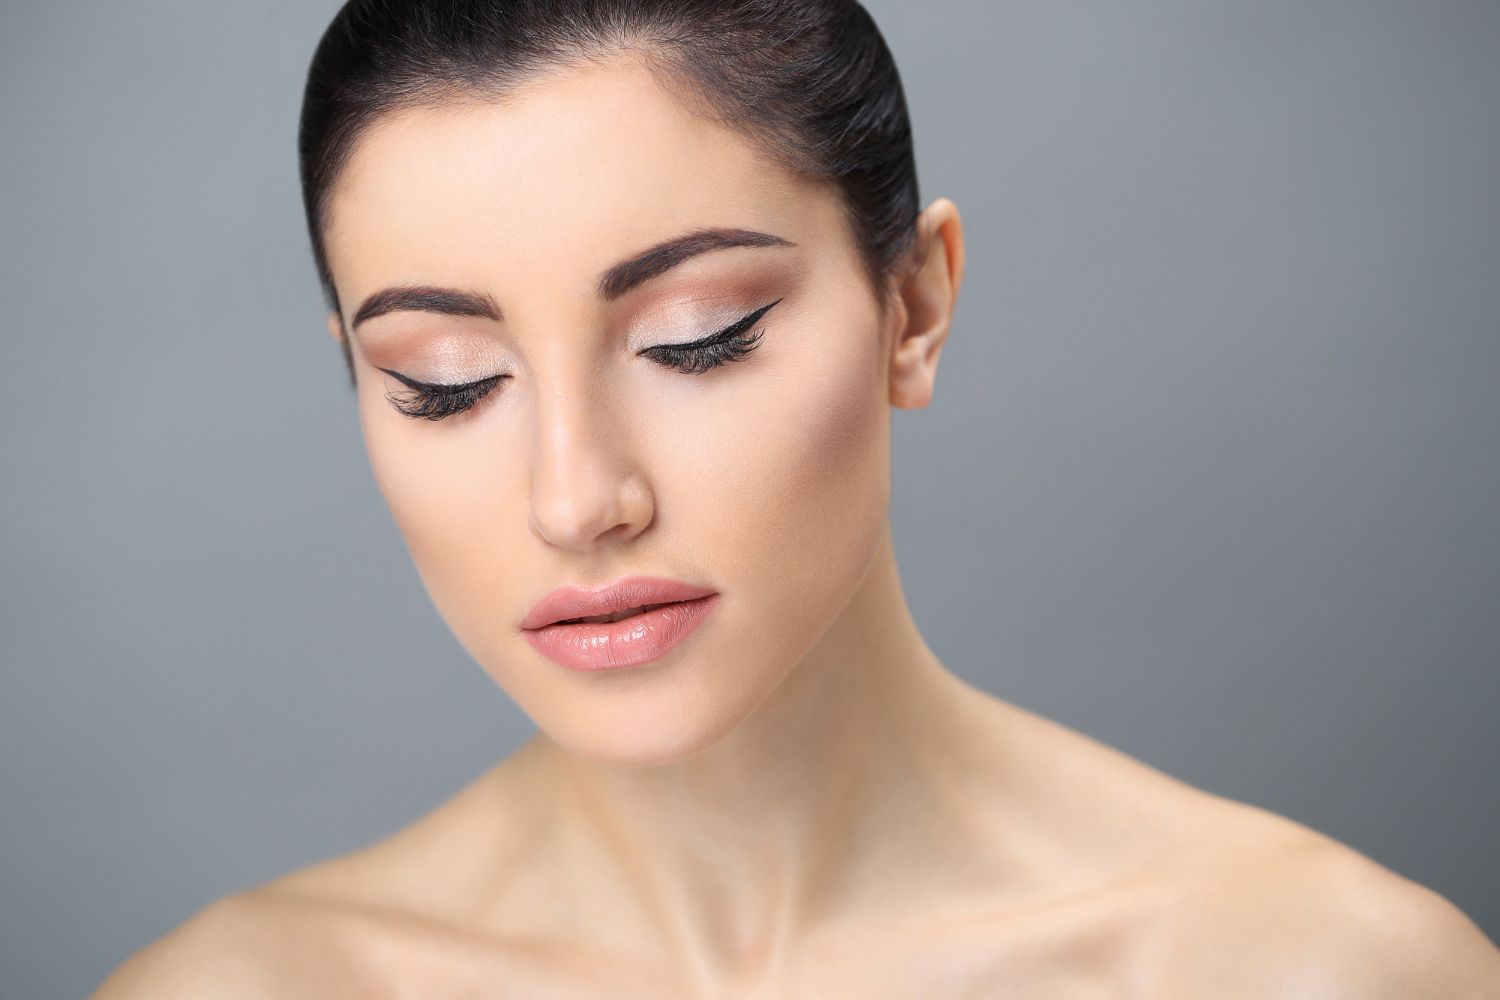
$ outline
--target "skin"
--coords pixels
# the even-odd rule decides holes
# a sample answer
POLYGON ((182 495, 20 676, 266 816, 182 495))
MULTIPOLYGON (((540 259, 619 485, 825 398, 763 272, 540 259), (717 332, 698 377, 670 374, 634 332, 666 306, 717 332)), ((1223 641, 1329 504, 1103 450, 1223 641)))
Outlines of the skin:
POLYGON ((962 224, 953 202, 937 198, 922 212, 915 251, 892 278, 886 311, 863 277, 833 189, 785 172, 752 143, 689 111, 639 63, 620 57, 549 74, 510 100, 399 112, 366 134, 336 189, 327 243, 343 311, 328 327, 354 349, 361 426, 374 473, 434 603, 466 650, 538 724, 536 737, 424 818, 372 845, 214 902, 120 967, 96 997, 1083 997, 1500 997, 1500 953, 1451 903, 1321 834, 1263 810, 1209 794, 962 681, 925 644, 903 596, 888 523, 891 410, 927 406, 965 268, 962 224), (669 576, 718 589, 721 604, 692 638, 659 662, 610 674, 575 674, 540 656, 516 630, 531 604, 559 583, 598 584, 632 572, 669 576), (775 233, 795 246, 725 249, 699 255, 607 303, 595 291, 602 269, 663 240, 708 225, 775 233), (638 355, 643 347, 692 341, 779 297, 754 354, 704 374, 685 374, 638 355), (392 311, 348 332, 353 310, 373 292, 400 283, 462 288, 489 295, 503 319, 392 311), (385 395, 403 389, 381 366, 427 381, 463 382, 504 371, 512 376, 470 412, 435 423, 398 414, 385 395))

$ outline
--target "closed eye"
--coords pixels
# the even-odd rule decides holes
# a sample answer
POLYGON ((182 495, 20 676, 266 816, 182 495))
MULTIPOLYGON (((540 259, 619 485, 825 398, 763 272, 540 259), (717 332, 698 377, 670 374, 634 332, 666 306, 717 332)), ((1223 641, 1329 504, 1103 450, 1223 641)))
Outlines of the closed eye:
POLYGON ((393 407, 406 416, 430 420, 440 420, 471 408, 487 395, 507 375, 501 374, 462 384, 446 384, 422 382, 390 369, 378 368, 408 387, 412 392, 403 394, 387 392, 386 397, 393 407))
MULTIPOLYGON (((763 331, 751 331, 757 321, 783 299, 778 299, 751 313, 722 330, 697 340, 681 344, 658 345, 641 350, 639 354, 667 367, 689 374, 700 374, 724 364, 743 360, 758 347, 763 331)), ((386 398, 397 411, 412 418, 439 420, 461 413, 478 404, 508 375, 503 373, 467 383, 451 384, 421 382, 391 369, 377 368, 399 381, 411 391, 404 393, 386 392, 386 398)))
POLYGON ((745 359, 758 345, 763 331, 748 332, 762 316, 782 300, 778 299, 758 309, 721 331, 685 344, 659 345, 642 350, 640 354, 668 367, 690 374, 699 374, 723 364, 745 359))

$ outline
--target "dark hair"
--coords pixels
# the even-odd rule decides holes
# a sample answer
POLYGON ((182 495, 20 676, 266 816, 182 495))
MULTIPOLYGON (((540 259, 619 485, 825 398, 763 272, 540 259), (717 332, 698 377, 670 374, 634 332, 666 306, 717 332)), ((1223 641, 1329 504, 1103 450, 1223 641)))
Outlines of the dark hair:
MULTIPOLYGON (((323 239, 331 190, 364 128, 395 110, 504 94, 540 71, 629 49, 640 56, 680 98, 749 139, 796 172, 835 184, 867 280, 885 311, 887 278, 913 241, 919 200, 910 122, 896 64, 872 18, 857 0, 349 0, 336 14, 316 48, 308 73, 299 128, 299 165, 305 211, 318 273, 330 310, 340 310, 323 239)), ((343 350, 353 382, 353 366, 346 337, 343 350)))

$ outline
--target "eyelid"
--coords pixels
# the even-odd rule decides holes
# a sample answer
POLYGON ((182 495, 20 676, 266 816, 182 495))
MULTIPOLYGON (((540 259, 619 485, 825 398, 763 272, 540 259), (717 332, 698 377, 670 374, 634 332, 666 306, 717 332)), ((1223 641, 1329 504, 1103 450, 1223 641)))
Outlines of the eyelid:
POLYGON ((733 337, 753 326, 763 315, 783 299, 778 299, 756 310, 719 331, 686 343, 656 345, 637 353, 644 353, 657 350, 692 350, 708 346, 719 341, 733 337))
POLYGON ((434 383, 417 380, 393 370, 376 366, 378 370, 390 375, 408 387, 436 396, 456 394, 481 384, 501 378, 499 374, 464 383, 434 383))
MULTIPOLYGON (((726 327, 716 332, 686 343, 656 345, 641 350, 638 354, 646 354, 653 351, 693 351, 732 338, 749 329, 773 307, 783 301, 783 297, 757 309, 726 327)), ((378 370, 395 378, 409 388, 435 396, 453 395, 504 377, 503 373, 463 383, 437 383, 421 381, 391 369, 375 366, 378 370)))

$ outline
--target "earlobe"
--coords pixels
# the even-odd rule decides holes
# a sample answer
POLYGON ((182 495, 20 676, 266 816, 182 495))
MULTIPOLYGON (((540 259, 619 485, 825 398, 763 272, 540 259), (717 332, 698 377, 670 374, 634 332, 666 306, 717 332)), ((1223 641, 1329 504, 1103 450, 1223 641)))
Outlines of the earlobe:
POLYGON ((964 250, 961 220, 953 201, 939 197, 918 217, 916 237, 899 292, 902 309, 898 310, 899 325, 894 337, 890 373, 890 397, 892 405, 905 409, 920 409, 930 404, 940 354, 948 334, 964 268, 964 250))

